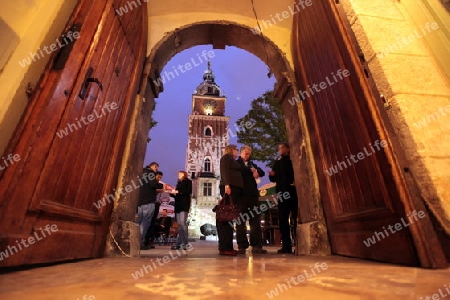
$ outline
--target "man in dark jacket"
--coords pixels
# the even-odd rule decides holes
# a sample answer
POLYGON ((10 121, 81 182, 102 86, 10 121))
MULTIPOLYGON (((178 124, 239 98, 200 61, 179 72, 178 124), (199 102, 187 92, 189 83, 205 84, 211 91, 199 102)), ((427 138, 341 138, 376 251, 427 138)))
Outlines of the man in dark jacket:
POLYGON ((290 158, 290 149, 288 143, 283 143, 278 145, 278 152, 280 156, 275 162, 272 171, 269 172, 269 178, 271 182, 276 182, 276 189, 277 195, 282 195, 282 197, 279 201, 278 205, 279 219, 279 226, 282 242, 282 247, 277 253, 292 253, 292 247, 290 231, 290 225, 289 220, 292 219, 293 233, 293 237, 295 240, 297 222, 298 206, 298 200, 294 183, 294 172, 292 162, 290 158), (288 197, 283 196, 288 194, 288 197))
POLYGON ((162 173, 158 172, 159 166, 156 162, 152 162, 149 166, 145 167, 143 171, 143 175, 142 179, 144 183, 144 185, 140 187, 140 191, 138 207, 137 206, 138 214, 137 222, 140 226, 141 242, 141 249, 146 249, 146 234, 148 229, 151 224, 152 219, 155 211, 155 204, 157 196, 157 193, 163 191, 163 185, 158 182, 162 177, 162 173))
POLYGON ((241 174, 242 172, 244 186, 242 190, 242 195, 238 204, 239 213, 239 219, 236 223, 236 237, 239 250, 238 253, 245 254, 246 249, 250 244, 252 247, 252 253, 267 253, 267 251, 262 249, 261 216, 254 207, 258 207, 259 192, 257 186, 257 180, 261 177, 265 175, 265 172, 249 159, 252 151, 252 149, 248 146, 242 146, 240 150, 240 156, 237 160, 241 167, 241 174), (249 221, 250 229, 250 243, 248 242, 247 235, 246 221, 249 221))

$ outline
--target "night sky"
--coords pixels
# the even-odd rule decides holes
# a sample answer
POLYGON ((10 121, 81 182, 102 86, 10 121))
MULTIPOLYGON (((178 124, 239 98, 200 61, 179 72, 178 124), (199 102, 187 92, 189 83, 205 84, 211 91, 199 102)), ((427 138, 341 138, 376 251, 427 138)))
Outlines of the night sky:
MULTIPOLYGON (((156 100, 156 108, 152 117, 159 123, 148 133, 151 140, 148 144, 144 164, 148 165, 151 161, 159 162, 160 170, 164 173, 163 182, 175 185, 178 171, 185 169, 188 127, 188 117, 192 109, 192 95, 195 89, 203 80, 203 73, 207 66, 205 59, 201 55, 203 50, 213 51, 211 61, 212 69, 214 73, 216 82, 220 87, 227 98, 225 114, 230 117, 229 127, 234 132, 236 120, 246 114, 250 108, 251 101, 274 87, 275 79, 267 77, 268 69, 267 65, 257 57, 247 51, 234 47, 228 47, 224 50, 213 50, 211 45, 197 46, 186 50, 176 55, 170 60, 161 73, 162 76, 165 71, 173 71, 179 64, 184 65, 189 62, 192 64, 192 69, 183 73, 178 71, 179 76, 165 82, 164 91, 156 100)), ((230 142, 237 145, 237 137, 230 135, 230 142)), ((269 182, 267 174, 261 181, 261 185, 269 182)), ((260 167, 267 171, 265 164, 257 162, 260 167)), ((276 152, 276 144, 273 151, 276 152)))

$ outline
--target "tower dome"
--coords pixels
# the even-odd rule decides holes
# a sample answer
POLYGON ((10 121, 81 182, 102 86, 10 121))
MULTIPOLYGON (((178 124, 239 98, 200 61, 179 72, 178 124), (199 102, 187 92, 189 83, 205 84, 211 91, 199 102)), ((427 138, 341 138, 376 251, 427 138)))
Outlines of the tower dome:
POLYGON ((208 61, 207 68, 204 72, 203 77, 203 81, 196 89, 194 94, 201 95, 221 96, 221 90, 219 86, 215 83, 215 77, 211 68, 211 63, 212 62, 208 61))

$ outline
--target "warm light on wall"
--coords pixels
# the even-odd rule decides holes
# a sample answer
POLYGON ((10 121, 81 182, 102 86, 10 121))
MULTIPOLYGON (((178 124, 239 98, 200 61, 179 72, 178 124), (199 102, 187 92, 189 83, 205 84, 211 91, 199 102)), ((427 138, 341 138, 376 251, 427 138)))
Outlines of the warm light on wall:
POLYGON ((205 114, 208 115, 212 115, 212 109, 211 108, 207 108, 206 110, 205 108, 205 114))

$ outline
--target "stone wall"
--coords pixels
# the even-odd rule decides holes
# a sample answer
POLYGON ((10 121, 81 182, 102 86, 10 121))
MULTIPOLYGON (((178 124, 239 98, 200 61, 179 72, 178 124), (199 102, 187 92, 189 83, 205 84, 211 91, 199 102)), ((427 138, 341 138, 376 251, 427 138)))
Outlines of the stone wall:
MULTIPOLYGON (((124 154, 121 172, 119 178, 118 189, 127 185, 138 176, 142 176, 142 171, 144 163, 145 152, 147 147, 148 135, 152 118, 152 113, 155 102, 154 98, 155 94, 149 81, 149 77, 151 65, 147 63, 144 70, 143 78, 144 81, 141 87, 141 93, 136 96, 137 97, 126 147, 124 154)), ((111 219, 110 234, 108 238, 105 253, 106 256, 116 256, 129 255, 134 257, 139 256, 140 244, 140 235, 139 228, 135 222, 135 217, 139 196, 139 189, 135 189, 130 193, 128 193, 124 196, 120 195, 119 199, 115 199, 113 211, 111 219)))
POLYGON ((30 96, 39 86, 40 79, 51 56, 43 50, 45 46, 49 47, 56 39, 60 37, 77 2, 76 0, 56 0, 52 1, 36 0, 34 1, 22 1, 16 2, 4 1, 0 2, 0 43, 1 50, 0 60, 0 153, 4 152, 15 130, 28 103, 30 96), (35 61, 31 60, 30 55, 38 53, 40 49, 44 55, 34 56, 35 61), (25 59, 29 59, 30 64, 24 63, 25 59))

